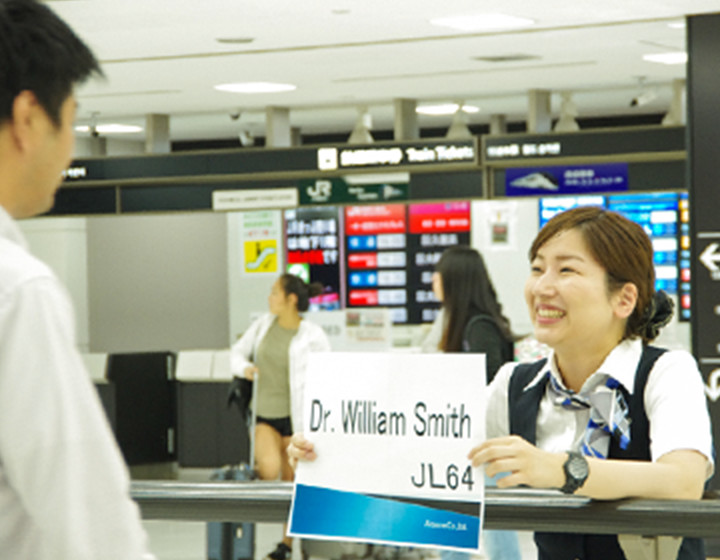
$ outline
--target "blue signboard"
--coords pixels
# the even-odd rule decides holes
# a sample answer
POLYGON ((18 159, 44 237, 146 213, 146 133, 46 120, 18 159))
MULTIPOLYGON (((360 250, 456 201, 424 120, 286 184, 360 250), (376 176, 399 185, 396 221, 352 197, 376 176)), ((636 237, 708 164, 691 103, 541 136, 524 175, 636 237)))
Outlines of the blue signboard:
POLYGON ((510 168, 506 170, 505 196, 543 196, 559 194, 580 194, 622 191, 628 190, 628 166, 625 162, 604 164, 526 168, 510 168))

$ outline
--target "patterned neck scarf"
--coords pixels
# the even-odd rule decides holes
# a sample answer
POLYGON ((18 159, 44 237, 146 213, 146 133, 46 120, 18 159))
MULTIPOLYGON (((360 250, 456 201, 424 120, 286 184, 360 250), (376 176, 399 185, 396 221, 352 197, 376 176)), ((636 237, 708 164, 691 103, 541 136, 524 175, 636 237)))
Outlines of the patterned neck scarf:
POLYGON ((584 455, 603 459, 607 458, 608 454, 611 436, 616 438, 620 447, 625 450, 630 442, 630 423, 628 406, 617 380, 611 377, 607 379, 606 383, 588 394, 576 393, 561 386, 554 377, 548 372, 550 390, 556 405, 571 410, 590 409, 590 417, 583 438, 581 448, 584 455))

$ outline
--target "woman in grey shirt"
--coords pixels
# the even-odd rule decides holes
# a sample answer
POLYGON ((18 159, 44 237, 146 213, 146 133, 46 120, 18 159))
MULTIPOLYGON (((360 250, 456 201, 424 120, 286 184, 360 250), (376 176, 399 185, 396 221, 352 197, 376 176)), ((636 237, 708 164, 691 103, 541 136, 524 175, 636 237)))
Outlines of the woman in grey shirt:
MULTIPOLYGON (((305 374, 310 351, 330 351, 330 343, 321 327, 303 319, 300 313, 308 310, 309 298, 322 292, 318 283, 308 286, 299 278, 290 274, 283 274, 273 285, 268 301, 269 312, 255 321, 231 350, 231 367, 233 374, 256 380, 257 385, 255 408, 257 419, 255 430, 255 467, 261 480, 293 480, 293 472, 289 465, 286 450, 293 432, 302 430, 302 409, 305 374)), ((266 558, 270 560, 288 560, 291 556, 292 539, 285 534, 283 539, 266 558)))

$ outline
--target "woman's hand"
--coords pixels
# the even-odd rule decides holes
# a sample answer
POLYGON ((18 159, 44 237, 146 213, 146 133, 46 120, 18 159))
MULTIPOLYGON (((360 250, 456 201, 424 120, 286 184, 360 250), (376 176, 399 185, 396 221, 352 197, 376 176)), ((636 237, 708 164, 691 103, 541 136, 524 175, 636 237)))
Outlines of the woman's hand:
POLYGON ((563 486, 565 478, 563 465, 567 457, 567 453, 551 453, 540 449, 518 436, 510 436, 491 439, 472 449, 468 457, 476 468, 484 463, 486 475, 492 477, 500 473, 508 473, 497 481, 497 487, 502 488, 524 485, 537 488, 559 488, 563 486))
POLYGON ((259 370, 258 370, 257 366, 253 365, 248 365, 243 372, 244 377, 247 379, 251 380, 251 381, 255 379, 258 374, 259 370))
POLYGON ((305 439, 302 433, 294 433, 291 439, 287 449, 288 458, 291 466, 295 469, 299 460, 304 460, 311 461, 315 460, 317 456, 314 450, 313 444, 309 441, 305 439))

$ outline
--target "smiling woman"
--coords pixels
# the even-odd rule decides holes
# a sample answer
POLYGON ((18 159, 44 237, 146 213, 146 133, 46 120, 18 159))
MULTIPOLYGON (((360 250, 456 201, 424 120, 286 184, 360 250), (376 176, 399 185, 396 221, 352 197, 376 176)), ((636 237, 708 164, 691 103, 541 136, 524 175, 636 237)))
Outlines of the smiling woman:
MULTIPOLYGON (((490 477, 502 472, 498 487, 523 486, 556 488, 598 499, 630 497, 696 499, 701 496, 704 483, 713 470, 710 428, 702 381, 695 359, 686 351, 668 351, 648 345, 671 316, 672 306, 665 292, 655 292, 651 242, 641 227, 620 215, 595 207, 580 207, 557 215, 541 230, 530 249, 531 271, 524 291, 536 338, 553 349, 548 359, 531 364, 505 364, 489 387, 487 418, 488 440, 469 452, 474 465, 484 464, 490 477)), ((626 557, 615 536, 539 534, 535 535, 540 560, 573 558, 622 559, 626 557)), ((684 539, 677 559, 704 559, 703 545, 700 540, 684 539)))

